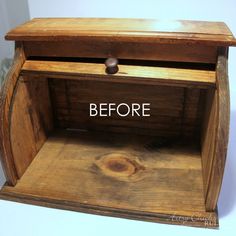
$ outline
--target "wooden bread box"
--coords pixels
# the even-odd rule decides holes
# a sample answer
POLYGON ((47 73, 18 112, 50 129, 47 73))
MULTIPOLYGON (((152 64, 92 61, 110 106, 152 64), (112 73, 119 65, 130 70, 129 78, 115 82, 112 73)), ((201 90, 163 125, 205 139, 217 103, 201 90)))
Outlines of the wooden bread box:
POLYGON ((6 39, 15 41, 15 55, 13 63, 1 91, 0 104, 0 135, 1 159, 7 181, 0 192, 0 198, 25 203, 89 213, 165 223, 214 228, 218 227, 217 203, 223 176, 227 150, 230 106, 227 69, 228 47, 236 45, 236 40, 226 25, 220 22, 180 21, 166 21, 135 19, 58 18, 37 18, 15 28, 6 35, 6 39), (90 104, 103 104, 103 112, 108 111, 106 104, 124 104, 128 105, 119 108, 122 114, 134 104, 149 104, 149 115, 143 116, 137 113, 121 116, 115 108, 108 114, 90 116, 90 104))

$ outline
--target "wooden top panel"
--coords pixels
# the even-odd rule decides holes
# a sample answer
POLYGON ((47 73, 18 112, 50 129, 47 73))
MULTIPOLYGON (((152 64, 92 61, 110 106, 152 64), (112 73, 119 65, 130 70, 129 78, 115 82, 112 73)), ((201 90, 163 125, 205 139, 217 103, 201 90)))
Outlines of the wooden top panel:
POLYGON ((224 45, 228 46, 232 45, 236 45, 236 40, 226 25, 222 22, 187 21, 168 21, 145 19, 128 19, 94 18, 36 18, 10 31, 6 36, 7 40, 33 41, 36 40, 56 41, 61 40, 77 40, 83 38, 98 38, 104 40, 120 40, 139 42, 139 41, 165 43, 200 43, 214 45, 224 45))

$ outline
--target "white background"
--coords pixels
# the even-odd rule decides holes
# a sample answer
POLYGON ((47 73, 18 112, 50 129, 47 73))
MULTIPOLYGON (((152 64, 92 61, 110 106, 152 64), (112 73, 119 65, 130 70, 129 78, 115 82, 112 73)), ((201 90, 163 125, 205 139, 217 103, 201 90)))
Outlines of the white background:
MULTIPOLYGON (((168 235, 166 234, 175 235, 231 235, 236 233, 236 161, 235 157, 236 151, 235 144, 236 146, 236 48, 231 48, 229 58, 229 70, 231 97, 231 116, 230 139, 224 179, 221 193, 218 205, 220 220, 220 230, 215 230, 203 229, 179 226, 175 226, 105 217, 45 208, 14 203, 4 201, 0 201, 0 235, 8 236, 22 235, 26 236, 31 235, 117 235, 168 235)), ((28 7, 26 1, 0 0, 0 15, 1 36, 2 38, 6 30, 27 18, 28 12, 31 18, 38 17, 115 17, 171 19, 205 20, 212 21, 224 21, 236 36, 236 0, 200 0, 196 1, 184 0, 173 1, 167 0, 160 1, 148 0, 143 1, 135 0, 118 0, 114 1, 102 0, 97 1, 91 0, 28 0, 28 7), (2 22, 3 12, 11 24, 2 22), (15 20, 16 14, 20 16, 15 20), (25 11, 29 8, 29 12, 25 11)), ((11 54, 11 45, 4 43, 1 38, 1 50, 0 55, 4 51, 7 56, 11 54)), ((0 169, 0 183, 5 182, 0 169)))

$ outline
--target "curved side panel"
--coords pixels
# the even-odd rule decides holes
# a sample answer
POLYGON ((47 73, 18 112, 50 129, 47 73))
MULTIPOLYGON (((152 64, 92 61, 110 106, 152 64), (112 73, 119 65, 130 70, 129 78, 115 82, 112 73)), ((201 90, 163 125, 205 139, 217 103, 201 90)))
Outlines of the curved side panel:
POLYGON ((2 87, 0 95, 0 150, 1 154, 0 154, 3 167, 6 177, 7 181, 9 185, 15 185, 18 177, 17 176, 11 148, 10 135, 10 119, 12 103, 12 99, 14 95, 15 88, 18 80, 20 71, 25 59, 23 48, 21 43, 17 43, 16 45, 14 61, 12 66, 6 77, 5 81, 2 87))
POLYGON ((18 178, 21 178, 25 171, 32 161, 46 140, 49 133, 52 129, 53 124, 52 119, 50 97, 48 87, 48 82, 46 78, 40 78, 34 79, 28 78, 24 78, 20 76, 17 83, 12 104, 12 111, 10 119, 10 138, 12 150, 13 157, 18 178))
POLYGON ((227 62, 228 52, 228 48, 220 48, 218 57, 216 73, 216 82, 217 87, 216 94, 217 98, 216 129, 214 155, 210 175, 209 182, 206 194, 206 210, 211 211, 215 209, 217 204, 218 197, 219 195, 222 182, 227 151, 229 128, 230 107, 229 100, 229 95, 228 74, 227 69, 228 65, 227 62))

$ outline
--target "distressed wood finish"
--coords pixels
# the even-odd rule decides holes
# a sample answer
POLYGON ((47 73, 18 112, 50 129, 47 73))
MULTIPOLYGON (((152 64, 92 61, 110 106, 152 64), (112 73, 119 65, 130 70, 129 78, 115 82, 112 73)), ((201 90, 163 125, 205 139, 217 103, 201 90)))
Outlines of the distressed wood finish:
POLYGON ((0 102, 0 140, 1 158, 7 181, 0 193, 2 199, 83 212, 157 222, 214 228, 218 227, 217 201, 221 187, 227 150, 229 119, 229 94, 227 69, 228 47, 236 44, 236 40, 226 25, 219 22, 174 21, 170 22, 153 20, 131 19, 97 19, 71 18, 63 19, 34 19, 12 30, 6 35, 6 39, 15 40, 17 45, 14 62, 1 91, 0 102), (131 116, 120 117, 116 111, 107 117, 89 117, 89 103, 125 103, 129 105, 133 103, 150 103, 150 117, 131 116), (118 59, 119 72, 109 76, 105 71, 105 60, 112 57, 118 59))
POLYGON ((17 84, 19 74, 22 66, 25 60, 24 50, 21 43, 17 43, 15 50, 15 55, 13 63, 11 68, 7 75, 4 83, 1 89, 0 98, 0 140, 1 138, 0 146, 1 152, 0 156, 2 161, 3 167, 8 184, 15 185, 18 178, 12 153, 10 138, 10 122, 12 107, 12 101, 14 96, 16 84, 17 84))

